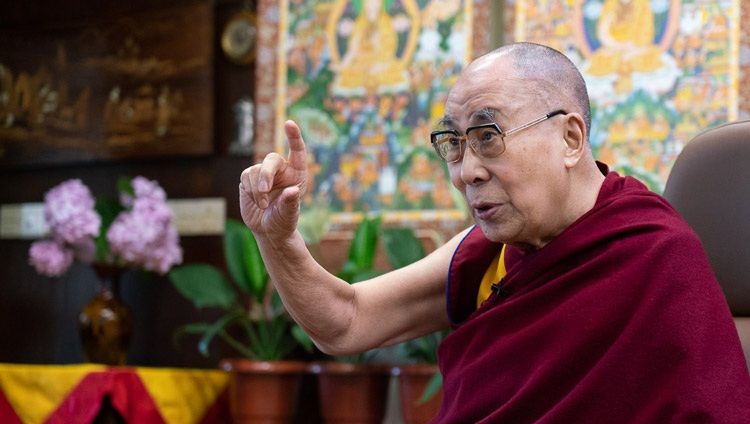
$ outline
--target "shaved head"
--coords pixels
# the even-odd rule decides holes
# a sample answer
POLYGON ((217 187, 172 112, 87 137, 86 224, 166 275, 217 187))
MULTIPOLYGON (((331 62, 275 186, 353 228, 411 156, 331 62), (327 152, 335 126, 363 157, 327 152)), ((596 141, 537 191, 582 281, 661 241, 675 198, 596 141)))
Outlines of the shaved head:
POLYGON ((575 112, 580 114, 585 121, 587 139, 591 129, 591 115, 589 99, 585 82, 581 74, 575 65, 568 57, 556 50, 549 47, 533 43, 522 42, 506 45, 479 57, 466 68, 467 73, 480 72, 491 72, 495 65, 500 61, 511 63, 516 77, 525 80, 533 80, 534 84, 530 84, 524 88, 530 91, 532 95, 547 103, 550 108, 563 108, 568 112, 575 112))

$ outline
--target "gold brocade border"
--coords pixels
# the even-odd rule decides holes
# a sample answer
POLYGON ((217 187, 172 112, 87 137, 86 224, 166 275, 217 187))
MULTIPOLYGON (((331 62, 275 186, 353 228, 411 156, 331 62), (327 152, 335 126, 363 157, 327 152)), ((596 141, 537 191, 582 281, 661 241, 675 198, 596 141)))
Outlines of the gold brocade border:
POLYGON ((9 403, 23 423, 43 423, 48 416, 57 408, 76 385, 89 373, 106 371, 106 367, 102 365, 89 365, 57 366, 14 364, 0 364, 0 387, 9 403))
MULTIPOLYGON (((198 423, 229 384, 230 376, 227 372, 220 370, 189 369, 181 368, 115 367, 93 364, 53 365, 19 364, 0 364, 0 389, 17 415, 24 423, 31 424, 43 423, 47 420, 86 377, 92 374, 107 374, 107 378, 114 378, 118 375, 135 373, 138 377, 156 406, 161 416, 167 424, 198 423)), ((93 391, 84 387, 85 394, 90 395, 93 391)), ((80 405, 88 408, 92 405, 80 405)))

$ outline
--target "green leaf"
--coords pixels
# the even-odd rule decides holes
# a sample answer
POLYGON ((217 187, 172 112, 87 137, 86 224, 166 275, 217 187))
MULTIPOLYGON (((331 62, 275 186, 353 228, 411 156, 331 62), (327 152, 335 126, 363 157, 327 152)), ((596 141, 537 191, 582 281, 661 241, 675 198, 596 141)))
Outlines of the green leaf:
POLYGON ((385 228, 383 231, 383 243, 386 254, 393 269, 397 269, 405 266, 422 259, 425 255, 425 251, 423 245, 410 228, 385 228))
POLYGON ((250 322, 249 320, 242 322, 250 341, 248 351, 244 354, 256 360, 263 360, 272 361, 284 359, 295 347, 295 340, 291 335, 289 322, 282 315, 268 320, 254 321, 250 322))
POLYGON ((219 269, 207 264, 193 264, 174 268, 170 271, 168 275, 174 286, 182 295, 192 302, 197 308, 210 307, 219 307, 224 309, 228 309, 236 304, 236 294, 231 283, 226 279, 219 269))
POLYGON ((244 344, 230 335, 225 330, 221 330, 218 334, 225 342, 237 350, 241 354, 246 357, 254 360, 258 360, 258 356, 255 352, 251 347, 244 344))
POLYGON ((125 176, 120 176, 117 181, 117 188, 119 192, 133 197, 136 195, 132 186, 132 180, 125 176))
POLYGON ((204 356, 209 356, 208 347, 215 336, 221 332, 233 322, 246 318, 242 310, 235 310, 223 316, 208 327, 199 341, 198 346, 199 352, 204 356))
POLYGON ((437 364, 437 349, 444 338, 449 334, 449 330, 442 330, 421 337, 404 342, 405 350, 408 357, 409 358, 419 363, 424 363, 437 364))
POLYGON ((234 281, 240 289, 249 294, 258 302, 262 302, 265 293, 268 280, 268 274, 257 244, 250 230, 240 221, 227 218, 225 229, 224 244, 225 258, 227 266, 234 281))
POLYGON ((305 351, 309 353, 312 353, 314 349, 314 344, 312 340, 308 334, 298 325, 293 325, 291 329, 292 335, 299 345, 302 346, 305 351))
POLYGON ((173 334, 173 343, 176 345, 179 340, 186 335, 191 334, 203 334, 211 325, 207 323, 190 323, 179 327, 173 334))
POLYGON ((269 317, 273 317, 281 315, 285 313, 285 307, 277 290, 273 289, 270 294, 270 308, 266 311, 264 311, 264 316, 269 317))
POLYGON ((349 261, 353 263, 359 271, 373 268, 378 240, 378 234, 380 229, 381 217, 374 218, 363 218, 356 230, 349 251, 349 261))
POLYGON ((354 283, 371 279, 383 274, 385 272, 381 271, 372 269, 364 270, 353 274, 350 278, 350 283, 354 283))
POLYGON ((360 271, 357 266, 352 260, 348 260, 336 274, 336 276, 350 283, 354 282, 353 281, 353 277, 360 271))
POLYGON ((243 232, 244 224, 232 219, 227 219, 225 223, 224 244, 224 252, 227 268, 233 280, 243 291, 250 292, 250 286, 249 277, 247 273, 247 266, 245 262, 245 245, 243 232))
POLYGON ((245 240, 246 261, 251 287, 250 294, 261 304, 265 296, 268 279, 268 273, 257 243, 253 235, 248 229, 245 234, 244 242, 245 240))
POLYGON ((98 198, 95 203, 95 209, 101 219, 101 225, 99 235, 95 238, 96 252, 96 256, 98 261, 106 262, 109 255, 109 245, 106 236, 107 230, 120 212, 124 210, 118 199, 114 198, 98 198))
POLYGON ((430 399, 439 391, 442 386, 442 374, 438 372, 433 375, 426 386, 424 391, 420 397, 417 401, 417 404, 421 404, 426 402, 430 399))

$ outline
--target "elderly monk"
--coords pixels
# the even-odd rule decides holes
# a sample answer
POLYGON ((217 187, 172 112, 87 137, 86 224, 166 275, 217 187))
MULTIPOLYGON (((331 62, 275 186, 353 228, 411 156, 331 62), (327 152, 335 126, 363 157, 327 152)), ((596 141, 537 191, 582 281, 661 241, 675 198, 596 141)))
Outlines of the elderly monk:
POLYGON ((439 129, 430 135, 437 154, 447 162, 452 183, 461 191, 476 223, 417 263, 352 286, 330 274, 313 259, 296 227, 300 202, 307 180, 305 145, 294 122, 284 124, 290 150, 287 158, 273 153, 241 174, 240 199, 243 220, 256 236, 266 265, 288 310, 323 352, 340 355, 391 345, 449 327, 454 329, 437 351, 444 380, 444 400, 436 423, 530 422, 587 423, 750 422, 750 378, 730 312, 697 236, 664 199, 631 177, 622 177, 594 159, 588 140, 590 112, 585 83, 577 69, 563 54, 542 45, 521 43, 504 46, 473 61, 450 90, 439 129))

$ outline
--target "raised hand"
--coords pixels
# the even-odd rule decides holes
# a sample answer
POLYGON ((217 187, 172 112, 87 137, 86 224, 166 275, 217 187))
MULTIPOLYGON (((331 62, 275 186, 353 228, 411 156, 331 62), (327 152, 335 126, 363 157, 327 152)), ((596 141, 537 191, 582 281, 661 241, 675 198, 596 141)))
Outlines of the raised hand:
POLYGON ((267 155, 261 163, 251 166, 243 171, 240 178, 240 205, 243 222, 257 235, 263 235, 273 238, 279 237, 285 238, 295 231, 299 214, 300 200, 306 186, 307 178, 307 157, 305 145, 299 127, 292 121, 286 121, 284 127, 290 150, 287 159, 275 152, 267 155))

